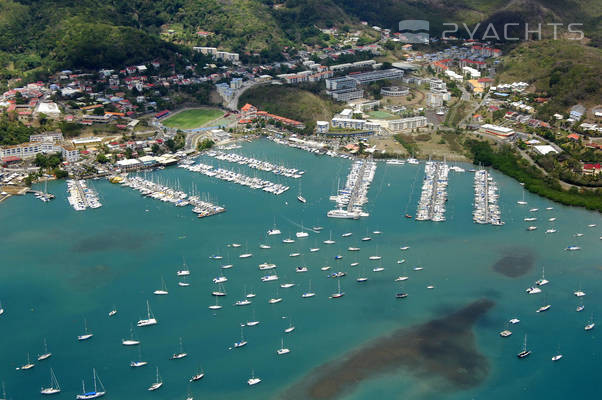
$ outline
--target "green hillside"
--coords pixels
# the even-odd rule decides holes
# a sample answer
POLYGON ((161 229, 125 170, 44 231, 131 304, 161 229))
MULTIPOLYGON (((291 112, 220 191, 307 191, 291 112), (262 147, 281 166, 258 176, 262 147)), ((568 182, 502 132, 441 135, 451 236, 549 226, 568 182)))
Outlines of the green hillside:
POLYGON ((315 94, 307 90, 295 87, 272 85, 264 85, 252 88, 243 93, 239 100, 239 108, 245 104, 250 103, 262 110, 278 115, 303 122, 309 130, 315 128, 315 120, 330 120, 335 112, 339 111, 343 108, 342 104, 338 104, 327 98, 315 94))
POLYGON ((548 117, 555 112, 566 112, 567 108, 579 103, 590 105, 598 104, 602 96, 602 76, 600 72, 602 63, 602 49, 585 46, 575 41, 549 40, 524 43, 516 48, 504 58, 504 68, 499 80, 506 82, 520 80, 527 81, 534 84, 537 90, 552 96, 552 100, 544 106, 540 114, 544 117, 548 117))

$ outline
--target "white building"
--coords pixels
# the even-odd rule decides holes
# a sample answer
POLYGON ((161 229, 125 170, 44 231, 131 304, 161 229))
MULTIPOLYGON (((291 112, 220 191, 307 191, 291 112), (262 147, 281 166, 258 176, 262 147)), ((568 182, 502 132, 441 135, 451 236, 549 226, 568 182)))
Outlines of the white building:
POLYGON ((329 125, 328 121, 317 121, 316 124, 316 132, 320 134, 323 134, 328 132, 329 130, 329 125))
POLYGON ((403 119, 387 121, 389 129, 393 131, 398 131, 414 129, 427 126, 427 118, 423 116, 417 116, 415 117, 403 118, 403 119))
POLYGON ((490 124, 485 124, 480 127, 481 132, 497 135, 497 136, 508 137, 512 136, 515 132, 514 129, 490 124))
POLYGON ((462 68, 462 72, 465 74, 469 74, 472 79, 477 79, 481 77, 481 72, 471 67, 466 66, 462 68))

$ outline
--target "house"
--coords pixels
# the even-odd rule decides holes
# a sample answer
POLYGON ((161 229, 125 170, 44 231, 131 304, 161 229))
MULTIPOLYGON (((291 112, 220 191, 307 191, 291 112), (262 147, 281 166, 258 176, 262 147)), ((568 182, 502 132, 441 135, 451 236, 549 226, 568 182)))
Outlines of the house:
POLYGON ((576 142, 580 140, 580 135, 579 135, 575 133, 572 133, 567 136, 568 139, 576 142))
POLYGON ((590 175, 597 175, 601 173, 602 172, 602 168, 600 163, 595 163, 597 164, 584 164, 583 167, 583 174, 590 175))
POLYGON ((586 109, 583 105, 579 104, 577 104, 570 109, 570 118, 571 118, 576 121, 580 120, 585 114, 586 110, 586 109))

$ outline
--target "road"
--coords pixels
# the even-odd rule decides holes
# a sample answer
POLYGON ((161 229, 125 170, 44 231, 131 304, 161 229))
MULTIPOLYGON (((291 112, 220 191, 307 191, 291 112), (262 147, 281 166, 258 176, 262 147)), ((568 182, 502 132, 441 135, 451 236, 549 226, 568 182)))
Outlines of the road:
POLYGON ((242 87, 238 90, 237 90, 235 95, 226 105, 225 103, 225 108, 234 111, 238 110, 238 102, 241 95, 247 90, 253 87, 264 83, 265 82, 250 81, 247 81, 243 82, 242 87))

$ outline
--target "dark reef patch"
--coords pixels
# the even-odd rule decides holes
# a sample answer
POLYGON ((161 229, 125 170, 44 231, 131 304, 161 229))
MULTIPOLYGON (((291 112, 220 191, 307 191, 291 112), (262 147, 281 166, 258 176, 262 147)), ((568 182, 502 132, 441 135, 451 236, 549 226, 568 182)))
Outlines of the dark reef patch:
POLYGON ((532 252, 527 249, 516 249, 505 251, 505 253, 492 267, 494 271, 510 278, 514 278, 522 276, 533 268, 535 258, 532 252))
POLYGON ((125 250, 133 251, 138 250, 152 240, 152 235, 144 233, 140 234, 136 233, 120 232, 112 232, 114 233, 98 234, 83 238, 76 242, 73 246, 73 250, 77 252, 91 252, 102 251, 125 250))
POLYGON ((391 373, 401 367, 423 379, 440 379, 448 390, 459 390, 466 389, 479 385, 489 374, 489 364, 486 358, 478 352, 472 328, 476 321, 486 313, 494 304, 491 300, 481 299, 445 316, 414 327, 401 329, 386 337, 379 338, 357 350, 317 368, 297 384, 287 390, 281 397, 288 399, 333 399, 347 393, 362 381, 375 377, 380 374, 391 373))

